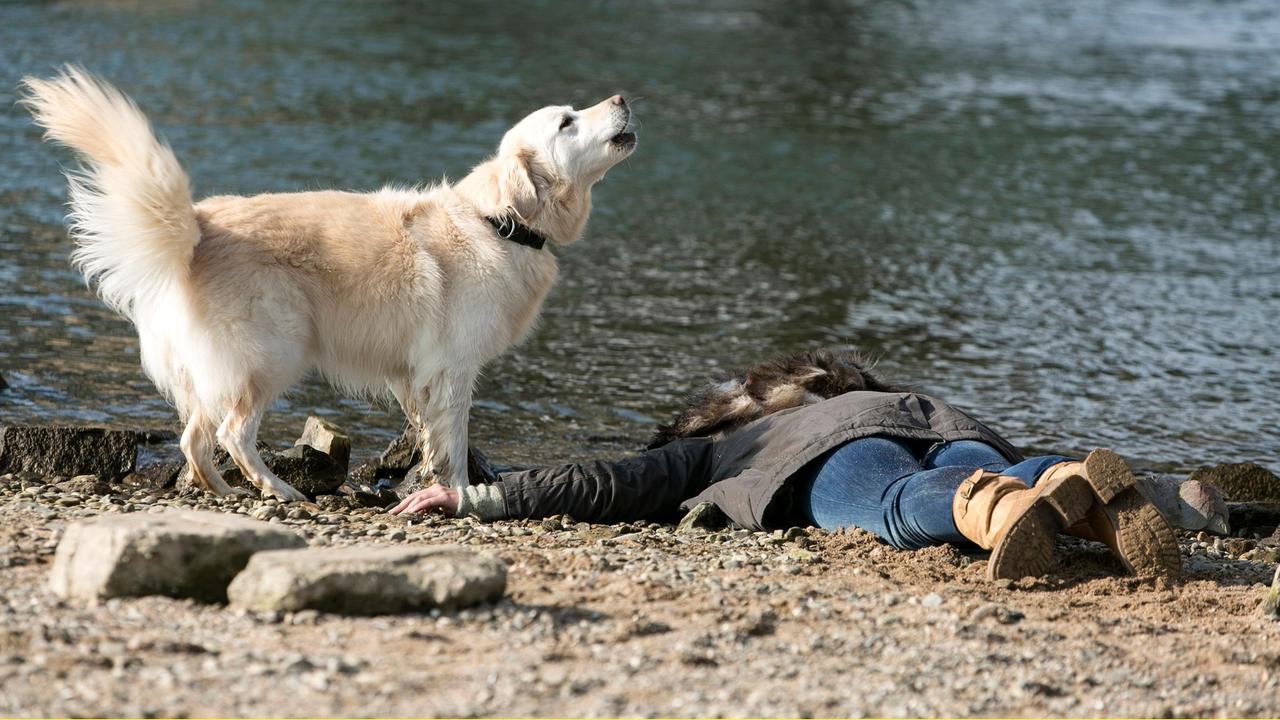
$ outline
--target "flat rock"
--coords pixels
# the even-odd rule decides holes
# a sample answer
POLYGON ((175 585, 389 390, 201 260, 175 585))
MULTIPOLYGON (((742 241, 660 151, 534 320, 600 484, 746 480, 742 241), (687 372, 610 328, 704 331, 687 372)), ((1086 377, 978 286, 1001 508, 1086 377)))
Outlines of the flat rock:
POLYGON ((351 448, 351 441, 349 436, 335 424, 316 416, 310 416, 305 423, 303 433, 295 442, 296 446, 307 445, 328 455, 341 465, 344 471, 349 467, 351 448))
POLYGON ((1223 491, 1231 502, 1280 502, 1280 478, 1269 470, 1255 463, 1228 463, 1198 470, 1191 474, 1189 481, 1198 481, 1212 485, 1223 491))
POLYGON ((313 610, 354 615, 372 615, 441 608, 457 608, 497 599, 506 591, 506 566, 498 557, 454 546, 406 547, 357 546, 341 548, 317 548, 258 553, 227 590, 231 604, 258 612, 313 610))
POLYGON ((70 525, 58 545, 49 579, 50 590, 62 598, 84 600, 151 595, 192 598, 212 602, 225 601, 227 586, 256 552, 306 546, 305 540, 300 534, 265 523, 229 514, 195 511, 172 511, 160 513, 136 513, 100 517, 70 525))
POLYGON ((0 474, 11 472, 29 472, 47 476, 64 476, 95 475, 107 482, 118 480, 134 470, 140 436, 139 432, 89 427, 42 426, 11 425, 0 428, 0 474))

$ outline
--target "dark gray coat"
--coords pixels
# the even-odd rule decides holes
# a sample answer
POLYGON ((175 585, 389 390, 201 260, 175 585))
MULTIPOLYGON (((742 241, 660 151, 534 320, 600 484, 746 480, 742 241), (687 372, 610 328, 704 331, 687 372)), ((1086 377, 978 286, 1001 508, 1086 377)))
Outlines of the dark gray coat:
POLYGON ((710 501, 741 526, 757 530, 800 523, 792 514, 788 481, 809 462, 849 440, 876 435, 926 443, 974 439, 992 445, 1014 463, 1021 458, 1011 444, 987 427, 958 409, 922 393, 850 392, 815 404, 777 412, 720 439, 687 438, 621 461, 573 464, 502 475, 496 484, 502 489, 510 517, 535 518, 564 513, 580 521, 617 522, 636 520, 669 520, 701 501, 710 501))

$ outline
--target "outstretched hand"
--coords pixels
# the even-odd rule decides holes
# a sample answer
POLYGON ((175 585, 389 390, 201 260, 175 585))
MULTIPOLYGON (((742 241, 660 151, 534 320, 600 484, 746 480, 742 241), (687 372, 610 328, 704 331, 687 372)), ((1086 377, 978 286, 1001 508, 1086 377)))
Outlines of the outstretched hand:
POLYGON ((459 503, 459 495, 458 491, 443 485, 435 484, 407 496, 389 512, 393 514, 425 512, 435 510, 439 510, 449 515, 456 514, 459 503))

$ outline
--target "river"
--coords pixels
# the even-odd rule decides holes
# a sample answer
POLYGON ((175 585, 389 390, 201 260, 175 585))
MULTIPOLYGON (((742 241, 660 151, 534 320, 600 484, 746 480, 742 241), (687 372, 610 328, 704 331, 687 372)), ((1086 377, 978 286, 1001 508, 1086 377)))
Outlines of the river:
MULTIPOLYGON (((0 393, 0 421, 86 422, 176 428, 175 416, 139 369, 133 329, 102 306, 68 264, 59 167, 71 158, 43 144, 11 92, 21 77, 73 60, 110 79, 138 101, 190 171, 197 195, 411 184, 463 176, 521 116, 545 104, 589 105, 619 90, 632 100, 641 123, 639 150, 600 184, 585 240, 560 251, 561 276, 532 339, 489 366, 478 389, 473 434, 479 447, 498 447, 511 463, 587 453, 604 442, 638 445, 696 384, 720 369, 796 349, 853 345, 876 357, 881 374, 965 406, 1027 449, 1073 452, 1111 445, 1145 469, 1180 473, 1211 462, 1253 460, 1280 471, 1280 5, 1264 0, 1217 2, 1134 1, 650 2, 285 3, 240 1, 4 3, 0 12, 0 189, 0 369, 12 387, 0 393)), ((326 414, 356 434, 358 456, 375 452, 401 425, 397 413, 309 382, 275 405, 263 431, 268 441, 292 438, 308 413, 326 414)))

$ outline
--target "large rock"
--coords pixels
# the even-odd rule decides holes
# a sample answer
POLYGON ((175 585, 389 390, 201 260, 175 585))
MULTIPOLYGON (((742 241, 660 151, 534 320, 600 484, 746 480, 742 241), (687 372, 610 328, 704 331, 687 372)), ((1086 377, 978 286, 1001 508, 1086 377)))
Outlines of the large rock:
POLYGON ((307 609, 346 614, 368 615, 441 608, 458 608, 500 598, 506 587, 506 565, 497 557, 454 546, 412 547, 359 547, 323 548, 259 553, 227 589, 231 604, 256 611, 295 611, 307 609))
MULTIPOLYGON (((332 493, 346 481, 346 467, 327 454, 308 445, 296 445, 285 452, 263 452, 262 456, 269 469, 282 480, 309 497, 332 493)), ((220 467, 225 480, 233 486, 251 487, 238 467, 229 461, 220 467)))
POLYGON ((1223 493, 1213 486, 1194 480, 1179 482, 1174 478, 1158 475, 1138 477, 1139 488, 1156 506, 1172 526, 1188 530, 1206 530, 1223 535, 1230 534, 1229 514, 1223 493))
POLYGON ((1231 502, 1280 502, 1280 479, 1269 470, 1255 463, 1228 463, 1198 470, 1191 474, 1189 479, 1213 485, 1222 490, 1231 502))
POLYGON ((0 474, 8 473, 29 472, 47 476, 62 476, 95 475, 105 481, 114 481, 132 472, 136 464, 137 447, 142 435, 138 432, 89 427, 31 426, 13 425, 0 428, 0 474))
POLYGON ((1261 530, 1267 528, 1275 528, 1280 526, 1280 503, 1227 503, 1230 515, 1231 525, 1238 530, 1250 529, 1261 530))
POLYGON ((58 546, 49 578, 50 589, 62 598, 88 600, 127 596, 163 595, 215 602, 225 600, 227 586, 256 552, 302 547, 307 543, 301 535, 270 524, 228 514, 191 511, 172 511, 161 513, 137 513, 100 517, 70 525, 58 546))
MULTIPOLYGON (((346 481, 346 468, 329 455, 308 445, 296 445, 283 452, 276 452, 259 443, 258 450, 268 468, 282 480, 311 498, 335 492, 346 481)), ((215 453, 214 461, 226 482, 233 486, 257 491, 225 451, 221 448, 215 453)), ((178 490, 186 490, 192 488, 188 473, 182 472, 177 481, 178 490)))
POLYGON ((316 416, 310 416, 305 423, 303 433, 294 444, 298 446, 303 445, 309 446, 330 456, 346 471, 349 466, 351 447, 350 437, 336 425, 316 416))
MULTIPOLYGON (((372 473, 373 479, 391 479, 397 481, 405 479, 421 462, 421 452, 417 442, 418 433, 410 426, 391 442, 374 465, 372 473)), ((474 448, 468 448, 468 478, 473 485, 492 482, 497 478, 497 474, 491 462, 482 452, 474 448)))

